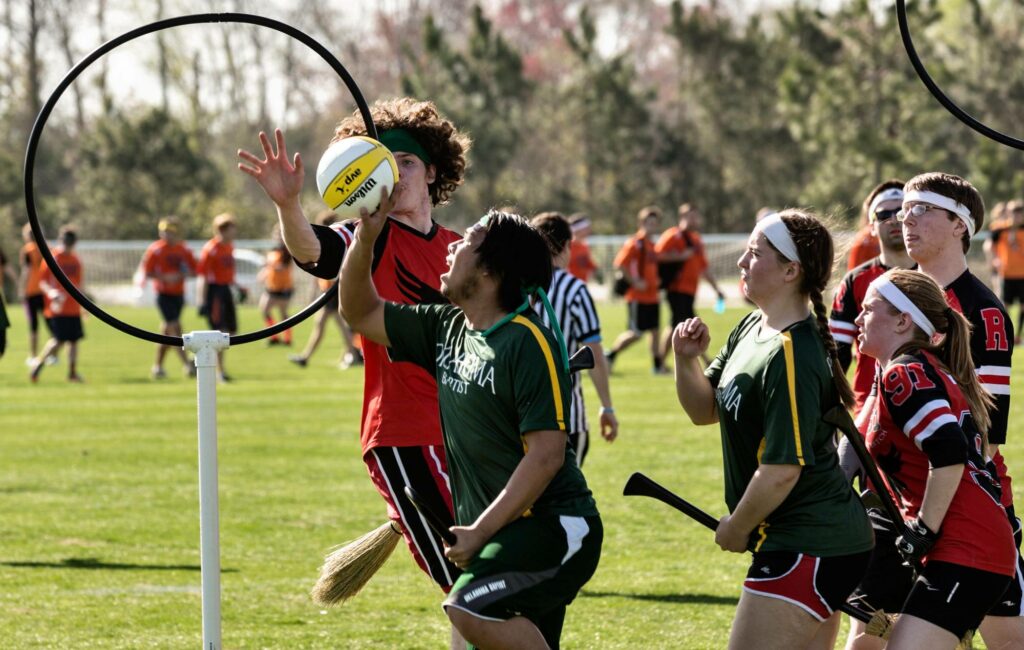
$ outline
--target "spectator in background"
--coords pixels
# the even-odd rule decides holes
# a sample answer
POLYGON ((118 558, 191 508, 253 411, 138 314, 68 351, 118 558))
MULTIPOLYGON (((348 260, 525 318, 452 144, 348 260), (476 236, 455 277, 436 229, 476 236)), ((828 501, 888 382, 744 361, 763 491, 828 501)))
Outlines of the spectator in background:
POLYGON ((38 352, 38 338, 39 322, 43 320, 44 302, 43 293, 39 283, 41 273, 44 267, 43 258, 33 238, 33 234, 30 223, 25 223, 22 229, 22 236, 24 243, 19 254, 21 270, 19 286, 20 296, 23 302, 29 331, 29 356, 26 360, 26 365, 32 365, 38 352))
MULTIPOLYGON (((988 267, 989 273, 990 285, 994 290, 999 291, 999 275, 996 261, 993 249, 993 238, 989 237, 984 240, 983 245, 983 250, 988 267)), ((1009 219, 1007 213, 1007 202, 999 202, 994 205, 990 211, 991 220, 989 226, 990 235, 995 233, 998 230, 1005 229, 1009 223, 1009 219)))
POLYGON ((1014 344, 1018 346, 1021 342, 1021 333, 1024 328, 1024 204, 1020 201, 1011 201, 1006 206, 1004 219, 1000 223, 992 222, 990 238, 993 263, 999 281, 998 285, 1005 308, 1008 312, 1014 303, 1018 304, 1018 322, 1014 344))
MULTIPOLYGON (((161 316, 161 333, 170 336, 182 336, 180 317, 184 304, 185 280, 196 275, 197 265, 194 256, 180 238, 180 221, 174 216, 167 216, 158 222, 159 239, 148 247, 143 256, 142 267, 146 279, 152 280, 156 296, 156 303, 161 316)), ((165 379, 164 359, 171 346, 160 344, 157 348, 155 362, 150 375, 155 379, 165 379)), ((195 377, 196 372, 194 364, 190 362, 184 348, 176 348, 176 354, 181 358, 186 375, 195 377)))
MULTIPOLYGON (((340 369, 346 369, 353 366, 362 366, 364 362, 361 351, 355 344, 353 333, 341 315, 339 306, 337 289, 334 289, 330 298, 316 315, 314 319, 314 325, 308 341, 302 353, 289 356, 289 361, 301 367, 305 367, 322 340, 327 321, 332 320, 336 323, 345 342, 347 349, 339 363, 340 369)), ((324 210, 317 216, 315 221, 317 225, 328 227, 338 222, 338 217, 332 210, 324 210)), ((335 281, 330 279, 315 278, 320 294, 332 288, 335 281)))
POLYGON ((590 277, 598 268, 593 260, 587 239, 592 232, 592 225, 588 215, 581 213, 577 213, 568 218, 572 231, 572 240, 570 244, 569 260, 566 269, 569 273, 583 281, 584 283, 589 282, 590 277))
MULTIPOLYGON (((288 319, 288 308, 294 289, 292 273, 292 258, 281 237, 279 227, 275 227, 273 237, 276 242, 275 247, 267 253, 265 266, 261 270, 258 277, 263 283, 264 288, 259 305, 266 327, 274 326, 273 310, 277 309, 280 320, 288 319)), ((290 328, 279 335, 273 334, 268 341, 269 345, 283 344, 289 346, 292 342, 292 332, 290 328)))
POLYGON ((871 224, 868 219, 868 215, 862 212, 858 232, 854 235, 849 252, 847 270, 851 270, 876 257, 880 254, 880 250, 878 239, 872 234, 873 230, 871 224))
MULTIPOLYGON (((59 351, 64 344, 68 343, 68 381, 78 383, 83 381, 77 371, 78 343, 84 336, 81 317, 81 307, 67 292, 53 274, 50 268, 44 264, 39 283, 44 295, 44 314, 48 320, 52 336, 45 344, 41 353, 33 362, 30 374, 30 378, 33 383, 37 382, 47 357, 59 351)), ((82 262, 73 251, 77 240, 77 232, 73 226, 63 226, 58 233, 61 246, 53 253, 56 263, 72 284, 80 290, 84 289, 84 276, 82 262)))
MULTIPOLYGON (((231 334, 237 332, 237 317, 232 287, 236 286, 233 242, 238 231, 234 215, 224 212, 213 219, 214 237, 207 242, 202 249, 197 267, 197 299, 200 305, 199 311, 200 315, 206 317, 212 329, 231 334)), ((225 351, 218 351, 218 378, 222 383, 232 380, 225 370, 224 361, 225 351)), ((239 287, 241 301, 245 299, 245 290, 239 287)))
MULTIPOLYGON (((667 358, 675 325, 695 316, 694 305, 699 281, 702 276, 713 288, 720 299, 724 299, 724 295, 711 272, 699 232, 702 222, 702 214, 689 203, 684 203, 678 207, 678 224, 666 230, 655 245, 662 288, 666 289, 666 296, 671 312, 671 323, 662 336, 660 357, 667 358)), ((711 362, 705 355, 703 359, 706 365, 711 362)))
POLYGON ((649 206, 638 211, 637 219, 639 228, 636 234, 628 239, 615 257, 614 266, 624 274, 630 285, 625 294, 628 311, 628 323, 626 331, 619 336, 606 356, 610 370, 618 354, 640 339, 644 332, 650 332, 650 350, 652 357, 652 371, 656 374, 665 374, 669 372, 664 366, 659 343, 660 313, 657 254, 652 241, 662 214, 657 207, 649 206))
POLYGON ((4 286, 5 277, 9 277, 12 281, 17 282, 17 277, 14 273, 12 268, 8 265, 8 261, 2 250, 0 250, 0 359, 4 354, 6 349, 7 339, 6 334, 10 324, 6 309, 4 286))

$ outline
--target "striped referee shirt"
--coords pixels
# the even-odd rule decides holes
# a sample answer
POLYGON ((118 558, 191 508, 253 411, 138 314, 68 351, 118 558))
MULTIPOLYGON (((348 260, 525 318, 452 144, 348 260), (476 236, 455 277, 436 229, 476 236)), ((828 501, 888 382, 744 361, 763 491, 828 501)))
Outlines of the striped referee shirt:
MULTIPOLYGON (((600 323, 594 303, 585 283, 563 269, 555 269, 548 293, 548 297, 558 321, 570 356, 583 344, 601 342, 600 323)), ((570 433, 587 432, 588 428, 580 378, 577 373, 572 375, 572 400, 569 420, 567 423, 570 433)), ((549 329, 553 329, 546 311, 541 303, 537 301, 535 308, 543 322, 549 329)))

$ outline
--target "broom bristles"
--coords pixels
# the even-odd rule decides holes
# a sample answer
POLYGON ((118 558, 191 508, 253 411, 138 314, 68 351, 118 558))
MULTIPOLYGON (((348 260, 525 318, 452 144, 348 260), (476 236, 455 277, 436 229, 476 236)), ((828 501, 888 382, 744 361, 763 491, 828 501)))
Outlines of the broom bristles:
POLYGON ((320 569, 320 577, 310 593, 314 602, 322 606, 332 606, 343 602, 357 594, 389 558, 401 537, 389 521, 379 527, 350 542, 339 547, 326 556, 323 564, 320 569))
MULTIPOLYGON (((866 632, 870 635, 885 639, 889 638, 898 615, 887 614, 881 610, 877 610, 872 616, 871 620, 867 623, 866 632)), ((958 644, 956 650, 971 650, 973 647, 973 630, 968 630, 958 644)))

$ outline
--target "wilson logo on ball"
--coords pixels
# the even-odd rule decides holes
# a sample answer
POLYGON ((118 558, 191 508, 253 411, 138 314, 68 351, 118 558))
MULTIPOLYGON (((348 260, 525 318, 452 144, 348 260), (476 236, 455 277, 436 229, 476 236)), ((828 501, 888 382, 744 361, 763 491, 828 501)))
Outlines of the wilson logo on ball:
POLYGON ((398 169, 393 155, 383 144, 371 138, 362 136, 352 136, 333 143, 323 154, 317 169, 317 184, 321 195, 327 205, 344 219, 358 218, 360 209, 365 207, 371 214, 379 207, 381 187, 386 187, 391 192, 398 179, 398 169))

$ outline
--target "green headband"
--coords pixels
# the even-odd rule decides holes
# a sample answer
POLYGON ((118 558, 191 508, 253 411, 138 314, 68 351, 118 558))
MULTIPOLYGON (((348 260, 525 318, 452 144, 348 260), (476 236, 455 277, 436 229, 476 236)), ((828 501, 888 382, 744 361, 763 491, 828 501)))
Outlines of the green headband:
POLYGON ((426 150, 406 129, 396 128, 381 132, 379 140, 383 144, 392 152, 402 152, 412 154, 421 159, 426 166, 432 164, 432 160, 426 150))

